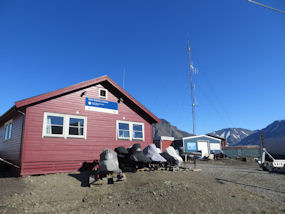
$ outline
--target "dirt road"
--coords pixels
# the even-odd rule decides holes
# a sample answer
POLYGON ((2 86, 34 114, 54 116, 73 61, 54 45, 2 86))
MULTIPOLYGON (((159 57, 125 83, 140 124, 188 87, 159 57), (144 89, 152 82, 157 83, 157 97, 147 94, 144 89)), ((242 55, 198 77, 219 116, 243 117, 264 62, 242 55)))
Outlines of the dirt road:
POLYGON ((0 178, 0 213, 184 213, 285 213, 285 174, 275 174, 262 171, 254 164, 250 164, 237 161, 227 160, 213 162, 199 163, 198 168, 203 169, 199 172, 183 171, 175 172, 159 171, 128 173, 126 181, 108 185, 94 185, 90 187, 86 187, 87 174, 78 172, 70 173, 65 173, 17 178, 10 177, 6 178, 0 178))

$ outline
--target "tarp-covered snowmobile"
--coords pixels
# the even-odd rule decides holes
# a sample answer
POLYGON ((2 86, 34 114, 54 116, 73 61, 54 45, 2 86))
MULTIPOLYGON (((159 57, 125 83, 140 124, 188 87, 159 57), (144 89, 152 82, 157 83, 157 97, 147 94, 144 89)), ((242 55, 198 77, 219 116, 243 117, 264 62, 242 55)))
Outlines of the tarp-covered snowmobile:
POLYGON ((123 174, 121 169, 119 168, 119 164, 116 152, 110 149, 104 149, 100 156, 99 168, 96 172, 95 170, 96 173, 89 176, 89 185, 92 184, 103 184, 105 180, 108 184, 113 184, 114 182, 114 178, 117 178, 116 181, 121 181, 126 179, 125 175, 123 174))
POLYGON ((157 162, 160 163, 167 162, 167 160, 161 156, 157 150, 156 146, 154 144, 150 144, 150 145, 146 147, 143 151, 144 155, 150 158, 153 162, 157 162))
POLYGON ((127 150, 123 147, 119 147, 114 150, 118 153, 118 158, 120 166, 120 168, 124 171, 135 171, 140 168, 142 168, 148 166, 149 163, 151 163, 151 159, 145 156, 142 151, 141 146, 138 142, 137 144, 135 144, 127 150))
POLYGON ((117 156, 117 153, 110 149, 104 149, 102 153, 100 155, 100 159, 98 173, 104 175, 105 175, 109 173, 117 173, 117 174, 121 173, 121 169, 119 168, 119 164, 117 156))
POLYGON ((137 170, 136 166, 134 162, 130 160, 130 157, 129 152, 125 147, 121 146, 115 149, 116 154, 117 152, 119 164, 120 169, 125 172, 126 171, 135 171, 137 170))
POLYGON ((162 154, 161 152, 161 156, 165 158, 171 165, 176 165, 180 166, 183 162, 183 159, 176 153, 175 149, 171 146, 170 146, 166 148, 162 154))

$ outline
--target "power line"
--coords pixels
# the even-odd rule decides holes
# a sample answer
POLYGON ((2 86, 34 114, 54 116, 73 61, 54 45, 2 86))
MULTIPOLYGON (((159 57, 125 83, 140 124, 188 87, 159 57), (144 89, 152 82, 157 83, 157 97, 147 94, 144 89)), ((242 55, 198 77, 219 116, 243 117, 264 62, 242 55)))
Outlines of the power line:
POLYGON ((271 10, 277 11, 277 12, 285 14, 285 11, 271 7, 267 5, 251 0, 248 0, 248 2, 261 6, 271 10))

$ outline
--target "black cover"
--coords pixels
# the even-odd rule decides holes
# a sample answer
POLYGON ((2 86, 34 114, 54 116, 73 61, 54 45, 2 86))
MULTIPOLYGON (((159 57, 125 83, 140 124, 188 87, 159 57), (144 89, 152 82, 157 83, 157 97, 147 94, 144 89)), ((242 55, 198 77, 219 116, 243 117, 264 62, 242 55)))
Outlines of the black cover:
POLYGON ((172 156, 167 153, 164 152, 160 154, 161 156, 167 160, 167 162, 168 162, 172 165, 176 165, 176 159, 172 156))
POLYGON ((152 162, 152 160, 143 154, 143 152, 141 148, 141 146, 138 142, 137 144, 134 144, 129 150, 130 156, 130 160, 137 162, 141 162, 147 164, 152 162))
POLYGON ((117 147, 115 150, 118 154, 125 155, 129 154, 128 153, 128 151, 125 147, 121 146, 122 147, 117 147))

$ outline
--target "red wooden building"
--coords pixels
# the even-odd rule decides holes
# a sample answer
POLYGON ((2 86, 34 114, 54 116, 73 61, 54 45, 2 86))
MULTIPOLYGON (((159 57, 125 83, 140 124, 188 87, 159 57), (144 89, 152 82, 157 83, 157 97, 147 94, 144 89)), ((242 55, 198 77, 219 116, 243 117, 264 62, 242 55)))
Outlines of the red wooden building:
POLYGON ((174 137, 165 136, 161 136, 153 140, 153 142, 156 146, 156 147, 160 149, 161 151, 162 152, 173 143, 174 139, 174 137))
POLYGON ((0 157, 13 163, 20 167, 18 174, 22 176, 27 175, 40 174, 71 171, 78 170, 84 162, 91 162, 94 160, 99 160, 99 155, 105 147, 113 149, 119 146, 123 146, 128 147, 135 143, 141 143, 142 148, 153 142, 152 124, 160 122, 160 120, 123 89, 107 76, 104 76, 44 94, 16 102, 13 107, 0 117, 0 157))

